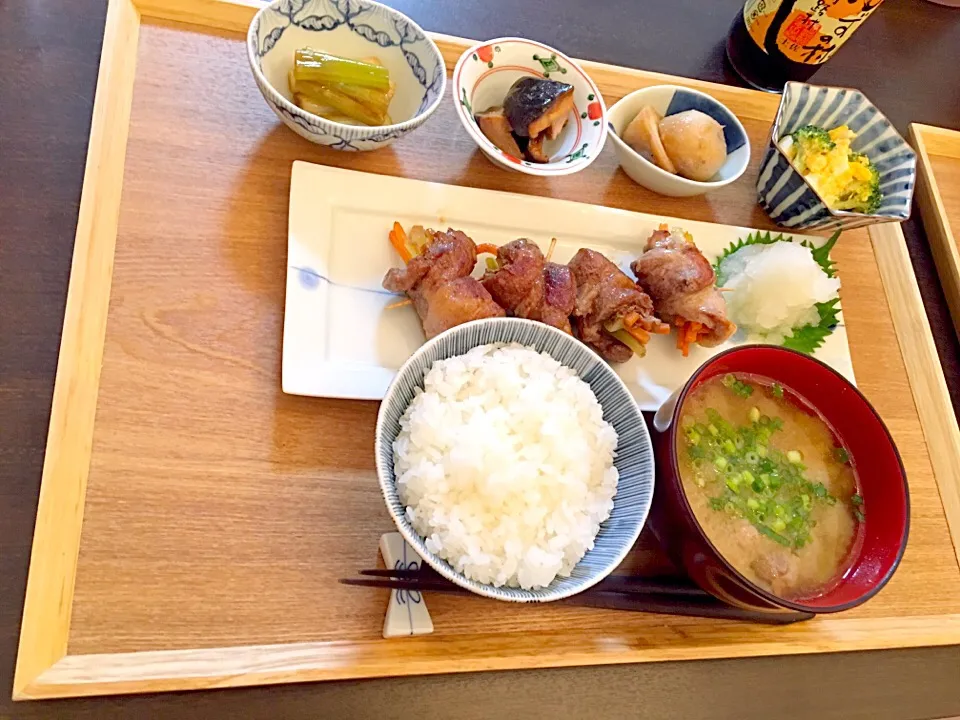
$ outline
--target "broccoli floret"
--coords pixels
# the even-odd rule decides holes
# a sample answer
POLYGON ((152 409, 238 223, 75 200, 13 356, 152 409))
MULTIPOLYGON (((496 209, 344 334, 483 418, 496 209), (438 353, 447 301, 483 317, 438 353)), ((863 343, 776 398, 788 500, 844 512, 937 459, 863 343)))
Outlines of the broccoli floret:
POLYGON ((825 155, 837 146, 824 129, 810 124, 799 128, 791 134, 794 150, 792 159, 801 172, 806 172, 811 158, 825 155))
POLYGON ((844 210, 867 214, 872 214, 878 209, 882 201, 882 194, 879 187, 880 181, 879 173, 866 156, 860 153, 852 152, 847 157, 851 165, 856 164, 862 165, 869 172, 869 179, 858 179, 851 183, 841 197, 838 198, 835 209, 844 210))
POLYGON ((811 147, 816 145, 820 147, 820 151, 830 150, 836 145, 831 139, 827 131, 817 126, 811 125, 807 125, 799 128, 792 133, 795 142, 809 144, 811 147))

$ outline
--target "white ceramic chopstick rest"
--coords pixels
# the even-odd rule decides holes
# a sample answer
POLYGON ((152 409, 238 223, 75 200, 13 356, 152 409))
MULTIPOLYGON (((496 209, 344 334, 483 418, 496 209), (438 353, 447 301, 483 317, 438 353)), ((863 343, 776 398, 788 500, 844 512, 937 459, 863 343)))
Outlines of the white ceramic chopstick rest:
MULTIPOLYGON (((391 591, 383 628, 383 638, 428 634, 433 632, 433 623, 426 606, 425 600, 420 592, 415 590, 395 589, 391 591)), ((386 567, 394 569, 418 569, 423 562, 415 549, 406 542, 399 532, 383 534, 380 540, 380 551, 386 567)))

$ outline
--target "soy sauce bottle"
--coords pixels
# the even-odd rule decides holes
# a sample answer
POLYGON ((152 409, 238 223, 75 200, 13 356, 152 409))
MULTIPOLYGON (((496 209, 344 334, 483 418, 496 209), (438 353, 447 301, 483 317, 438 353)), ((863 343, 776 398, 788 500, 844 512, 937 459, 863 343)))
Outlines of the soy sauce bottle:
POLYGON ((747 0, 742 11, 735 17, 726 45, 727 57, 736 72, 750 85, 765 91, 780 92, 787 81, 805 81, 819 69, 875 10, 884 0, 747 0))

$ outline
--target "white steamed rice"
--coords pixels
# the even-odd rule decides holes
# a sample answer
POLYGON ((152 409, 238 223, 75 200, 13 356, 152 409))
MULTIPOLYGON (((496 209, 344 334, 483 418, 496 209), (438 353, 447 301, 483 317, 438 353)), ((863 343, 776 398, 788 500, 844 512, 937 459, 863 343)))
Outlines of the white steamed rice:
POLYGON ((548 585, 558 576, 566 576, 593 545, 601 523, 610 516, 619 475, 613 464, 618 437, 614 428, 603 419, 601 406, 589 385, 573 371, 546 354, 516 343, 484 345, 470 350, 467 354, 435 362, 401 420, 401 430, 393 445, 397 487, 409 521, 425 541, 426 547, 469 578, 485 584, 533 589, 548 585))
POLYGON ((840 285, 839 279, 829 277, 815 260, 810 249, 794 242, 782 241, 766 245, 748 245, 725 258, 721 264, 724 286, 730 290, 724 296, 730 318, 750 335, 771 343, 780 343, 795 328, 818 323, 820 319, 815 304, 836 298, 840 285))

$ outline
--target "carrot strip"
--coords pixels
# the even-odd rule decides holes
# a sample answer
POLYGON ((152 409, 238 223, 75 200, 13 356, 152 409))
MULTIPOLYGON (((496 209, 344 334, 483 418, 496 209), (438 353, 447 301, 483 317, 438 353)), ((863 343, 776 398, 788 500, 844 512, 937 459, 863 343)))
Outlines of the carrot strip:
POLYGON ((394 227, 388 234, 389 239, 391 244, 404 261, 406 263, 412 259, 412 255, 406 243, 406 235, 398 223, 394 223, 394 227))
POLYGON ((624 325, 624 329, 641 344, 645 344, 649 342, 650 338, 650 334, 642 328, 628 326, 625 321, 624 325))
POLYGON ((669 230, 669 227, 667 223, 660 223, 658 227, 659 231, 665 232, 669 230))
POLYGON ((397 237, 399 241, 406 245, 408 241, 407 235, 400 223, 395 221, 393 225, 393 232, 397 237))
POLYGON ((671 330, 669 325, 665 323, 659 322, 655 327, 651 328, 651 331, 656 334, 669 334, 671 330))
POLYGON ((484 243, 477 245, 477 253, 480 254, 485 253, 495 255, 497 254, 498 248, 495 244, 489 243, 484 243))
POLYGON ((386 310, 390 310, 412 304, 412 300, 406 298, 390 304, 385 307, 386 310))
POLYGON ((681 350, 683 356, 686 357, 689 355, 689 347, 691 343, 695 341, 698 332, 702 325, 696 322, 682 322, 678 330, 677 348, 681 350))
POLYGON ((631 312, 624 316, 623 323, 625 327, 630 328, 637 323, 640 318, 639 313, 635 312, 631 312))

